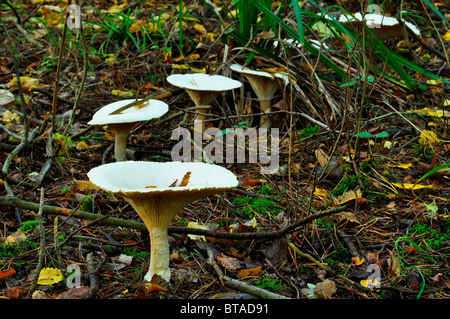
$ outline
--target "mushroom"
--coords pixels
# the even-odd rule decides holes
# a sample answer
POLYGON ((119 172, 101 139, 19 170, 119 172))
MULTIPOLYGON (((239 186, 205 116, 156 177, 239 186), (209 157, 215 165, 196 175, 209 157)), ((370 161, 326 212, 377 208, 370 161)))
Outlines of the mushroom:
POLYGON ((168 110, 168 105, 162 101, 151 99, 139 104, 139 101, 131 99, 127 99, 108 104, 96 112, 93 116, 92 120, 88 122, 89 125, 98 126, 102 126, 107 125, 114 134, 115 136, 115 147, 114 151, 116 161, 122 161, 126 160, 126 144, 128 139, 128 135, 133 127, 137 122, 149 120, 154 118, 158 118, 165 114, 168 110), (136 106, 129 107, 122 110, 125 106, 133 102, 137 102, 136 106))
MULTIPOLYGON (((230 69, 236 72, 243 74, 249 82, 251 86, 258 98, 260 102, 260 108, 263 113, 270 112, 271 106, 271 101, 279 87, 279 79, 283 80, 285 84, 287 81, 287 76, 280 73, 276 73, 272 74, 267 72, 259 71, 252 70, 246 67, 243 67, 237 64, 231 64, 230 69)), ((269 128, 271 124, 268 116, 262 114, 260 123, 260 127, 265 128, 269 128)))
MULTIPOLYGON (((221 92, 241 87, 242 83, 227 77, 219 75, 212 75, 200 73, 194 73, 192 74, 176 74, 170 75, 167 79, 168 82, 175 86, 185 89, 188 94, 195 104, 197 106, 209 106, 212 102, 221 92)), ((197 114, 196 120, 203 121, 205 120, 205 110, 198 110, 197 112, 202 114, 197 114)), ((204 126, 202 122, 202 127, 204 130, 204 126)))
MULTIPOLYGON (((340 15, 338 21, 338 22, 351 25, 356 28, 361 28, 361 22, 365 21, 366 26, 381 40, 384 40, 393 38, 403 36, 403 31, 399 22, 396 18, 383 15, 380 9, 377 5, 371 5, 367 7, 367 11, 364 15, 358 12, 352 15, 340 15)), ((407 21, 403 21, 408 32, 420 36, 420 30, 413 24, 407 21)), ((332 19, 330 14, 324 15, 328 19, 332 19)))
POLYGON ((89 171, 88 176, 91 182, 100 188, 113 194, 122 196, 135 210, 142 219, 149 231, 151 243, 150 268, 144 278, 145 281, 151 281, 156 274, 167 282, 170 282, 169 255, 168 228, 173 218, 188 204, 198 199, 227 191, 237 187, 238 183, 236 176, 230 171, 220 166, 199 162, 168 162, 164 163, 139 161, 127 161, 123 162, 116 162, 102 165, 89 171))

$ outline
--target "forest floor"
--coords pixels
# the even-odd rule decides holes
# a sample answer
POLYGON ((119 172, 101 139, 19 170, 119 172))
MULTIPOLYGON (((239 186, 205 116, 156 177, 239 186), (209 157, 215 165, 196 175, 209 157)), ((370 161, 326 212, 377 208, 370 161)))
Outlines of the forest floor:
MULTIPOLYGON (((408 75, 418 86, 406 86, 394 71, 379 61, 369 50, 351 51, 328 33, 325 43, 332 49, 326 55, 349 74, 361 67, 355 61, 366 61, 368 75, 341 80, 330 68, 308 52, 275 60, 256 52, 248 67, 290 73, 289 85, 282 85, 272 102, 272 128, 279 128, 279 168, 274 174, 261 174, 261 163, 220 164, 236 174, 240 185, 234 190, 190 203, 173 221, 169 230, 171 284, 142 282, 148 268, 150 247, 149 235, 134 209, 122 198, 92 187, 86 176, 90 169, 114 161, 114 135, 105 127, 93 127, 87 124, 98 109, 118 99, 154 96, 169 105, 169 111, 159 119, 139 123, 132 129, 127 146, 131 160, 171 162, 171 150, 177 142, 170 137, 177 127, 192 129, 196 106, 183 89, 176 88, 165 80, 172 73, 218 73, 242 81, 244 87, 220 95, 211 105, 208 126, 221 129, 258 127, 258 101, 245 78, 227 69, 231 63, 245 64, 249 54, 226 30, 239 24, 230 14, 234 7, 220 8, 226 2, 212 1, 221 18, 203 1, 184 2, 181 16, 178 1, 151 2, 139 1, 119 6, 105 0, 81 4, 82 34, 66 29, 66 38, 62 42, 65 21, 60 1, 31 1, 27 4, 1 5, 2 25, 0 55, 0 161, 2 165, 0 209, 0 298, 71 299, 77 298, 170 299, 218 299, 284 298, 361 299, 422 298, 437 299, 450 298, 449 124, 449 26, 432 9, 421 23, 421 38, 409 37, 408 43, 400 38, 383 40, 386 47, 443 79, 434 79, 408 69, 408 75), (340 166, 320 174, 331 156, 340 166), (387 72, 391 77, 374 72, 376 66, 387 72), (20 70, 21 88, 17 84, 16 73, 20 70), (58 93, 54 104, 55 76, 58 93), (65 48, 58 63, 61 45, 65 48), (43 209, 42 224, 38 212, 43 209)), ((448 22, 450 13, 441 1, 432 1, 448 22)), ((344 1, 349 12, 360 12, 359 1, 344 1)), ((424 13, 421 4, 410 4, 406 10, 424 13)), ((275 34, 261 33, 257 39, 274 38, 275 34)), ((303 5, 302 9, 318 12, 317 8, 303 5)), ((305 36, 319 32, 305 29, 305 36)))

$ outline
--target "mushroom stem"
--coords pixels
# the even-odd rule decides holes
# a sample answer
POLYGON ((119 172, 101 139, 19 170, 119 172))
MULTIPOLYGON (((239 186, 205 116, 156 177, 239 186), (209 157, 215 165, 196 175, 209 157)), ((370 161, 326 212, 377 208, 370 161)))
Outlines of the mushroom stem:
POLYGON ((126 159, 126 145, 128 138, 128 134, 122 134, 120 135, 116 134, 115 136, 115 140, 114 153, 116 161, 125 161, 126 159))
POLYGON ((149 229, 151 243, 150 260, 150 266, 148 271, 144 278, 145 281, 151 281, 154 275, 159 275, 163 279, 169 283, 171 275, 169 265, 169 257, 170 253, 169 249, 168 230, 166 226, 165 228, 154 225, 149 229))
POLYGON ((126 159, 126 145, 128 140, 128 136, 135 123, 123 123, 119 124, 115 124, 109 125, 109 126, 111 130, 114 134, 115 136, 115 140, 114 153, 116 161, 125 161, 126 159))
MULTIPOLYGON (((268 113, 266 112, 270 112, 271 108, 271 99, 267 99, 265 100, 261 100, 260 103, 261 112, 268 113)), ((271 120, 269 116, 267 115, 261 115, 260 122, 260 127, 263 128, 270 128, 271 124, 271 120)))

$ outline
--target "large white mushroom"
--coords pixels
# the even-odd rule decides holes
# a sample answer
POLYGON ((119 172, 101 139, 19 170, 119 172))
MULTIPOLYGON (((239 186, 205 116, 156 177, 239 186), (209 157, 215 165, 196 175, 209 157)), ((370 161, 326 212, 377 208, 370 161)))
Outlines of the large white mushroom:
MULTIPOLYGON (((280 87, 280 81, 287 83, 288 79, 286 75, 279 73, 270 73, 262 71, 256 71, 242 66, 238 64, 231 64, 230 69, 241 74, 245 76, 259 100, 261 112, 265 113, 270 112, 272 104, 272 100, 275 94, 280 87)), ((262 114, 260 123, 260 127, 269 128, 271 125, 270 117, 262 114)))
MULTIPOLYGON (((209 106, 220 93, 226 91, 238 88, 242 86, 242 83, 227 77, 219 75, 212 75, 200 73, 195 73, 191 74, 174 74, 167 77, 167 81, 173 85, 184 89, 188 94, 196 106, 209 106)), ((195 120, 204 121, 206 117, 205 116, 206 110, 199 110, 196 112, 204 114, 198 114, 195 120)))
MULTIPOLYGON (((403 31, 400 23, 398 19, 381 14, 378 6, 374 6, 367 9, 367 13, 363 14, 359 12, 352 15, 340 15, 337 22, 351 25, 355 28, 359 29, 364 21, 366 25, 380 40, 384 40, 403 36, 403 31)), ((407 32, 417 34, 415 35, 420 36, 420 30, 413 24, 407 21, 403 21, 406 27, 407 32)), ((332 19, 328 13, 324 18, 332 19)))
POLYGON ((106 164, 92 169, 88 174, 89 180, 100 188, 113 194, 121 196, 130 203, 137 213, 142 219, 150 233, 151 246, 150 269, 143 279, 150 282, 155 274, 166 281, 170 282, 169 255, 168 228, 173 218, 188 204, 198 199, 227 191, 237 187, 238 183, 236 176, 230 171, 220 166, 198 162, 170 162, 164 163, 136 161, 127 161, 106 164))
POLYGON ((116 161, 122 161, 126 160, 126 145, 130 131, 137 122, 146 121, 154 118, 158 118, 165 114, 168 110, 168 105, 162 101, 151 99, 120 111, 120 109, 131 103, 137 101, 132 99, 127 99, 108 104, 96 112, 93 116, 92 120, 88 122, 89 125, 98 126, 103 126, 107 125, 110 130, 115 134, 115 147, 114 151, 116 161))

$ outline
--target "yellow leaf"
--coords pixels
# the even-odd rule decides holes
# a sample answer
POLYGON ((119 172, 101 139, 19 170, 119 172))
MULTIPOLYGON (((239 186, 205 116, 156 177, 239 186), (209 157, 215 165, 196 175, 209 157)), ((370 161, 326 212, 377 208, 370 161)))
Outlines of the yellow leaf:
MULTIPOLYGON (((24 90, 30 90, 33 88, 38 86, 40 80, 34 78, 23 76, 21 77, 20 78, 21 84, 24 90)), ((10 82, 6 84, 6 87, 7 89, 18 86, 17 85, 17 79, 15 76, 10 82)))
POLYGON ((352 257, 351 259, 353 263, 353 265, 358 266, 364 263, 365 260, 363 256, 361 259, 358 257, 352 257))
POLYGON ((327 196, 328 194, 327 190, 318 188, 316 187, 314 191, 314 195, 318 196, 323 197, 327 196))
MULTIPOLYGON (((188 228, 197 228, 207 230, 209 229, 208 226, 204 225, 201 225, 196 222, 188 222, 188 228)), ((205 242, 206 240, 204 236, 203 235, 199 235, 189 234, 187 235, 190 239, 195 240, 197 240, 205 242)))
POLYGON ((194 27, 194 29, 203 35, 206 35, 207 33, 207 32, 204 26, 199 24, 195 24, 194 27))
POLYGON ((131 91, 114 90, 112 90, 111 93, 113 95, 124 97, 129 97, 134 96, 133 92, 131 91))
POLYGON ((424 185, 409 183, 392 183, 392 185, 398 188, 403 189, 414 189, 414 190, 418 189, 429 188, 433 188, 433 185, 424 185))
POLYGON ((388 166, 392 167, 396 167, 406 169, 410 168, 413 165, 410 163, 406 163, 408 164, 388 164, 388 166))
POLYGON ((356 199, 359 201, 364 201, 364 198, 362 197, 362 193, 360 189, 357 189, 356 194, 353 190, 345 193, 338 198, 338 202, 339 204, 343 204, 349 201, 356 199))
POLYGON ((375 287, 379 287, 381 283, 377 280, 375 279, 377 278, 374 278, 370 279, 364 279, 360 281, 360 284, 365 287, 371 289, 375 287))
POLYGON ((450 41, 450 31, 447 31, 442 37, 444 41, 450 41))
POLYGON ((56 283, 57 283, 63 280, 63 275, 60 269, 54 268, 43 268, 40 273, 39 275, 38 282, 36 282, 40 285, 50 285, 56 283))
POLYGON ((21 231, 23 230, 18 229, 18 230, 10 235, 6 238, 4 243, 17 243, 19 242, 27 239, 26 235, 21 231))
POLYGON ((20 117, 15 113, 8 110, 5 110, 1 115, 1 120, 8 123, 14 121, 18 123, 20 123, 20 117))
POLYGON ((111 65, 112 64, 116 61, 116 58, 114 57, 109 57, 105 59, 105 61, 106 63, 111 65))
POLYGON ((101 146, 100 144, 96 145, 90 145, 83 141, 81 141, 76 144, 77 148, 78 149, 82 150, 84 149, 88 149, 97 148, 101 146))
POLYGON ((209 42, 214 42, 215 40, 215 35, 212 33, 208 32, 206 35, 206 37, 211 41, 209 42))
POLYGON ((437 136, 435 132, 428 130, 423 130, 420 135, 420 137, 419 142, 424 145, 426 144, 428 145, 432 145, 439 142, 440 141, 437 136))
POLYGON ((431 109, 426 107, 418 110, 412 110, 407 112, 411 112, 424 115, 427 116, 440 117, 447 116, 445 117, 450 117, 450 113, 449 111, 445 111, 442 109, 435 108, 431 109))

